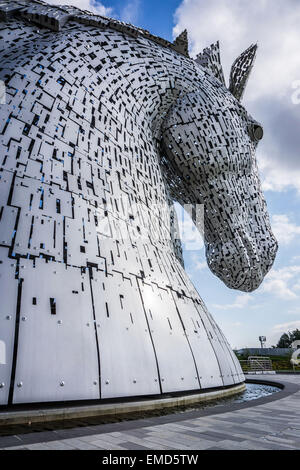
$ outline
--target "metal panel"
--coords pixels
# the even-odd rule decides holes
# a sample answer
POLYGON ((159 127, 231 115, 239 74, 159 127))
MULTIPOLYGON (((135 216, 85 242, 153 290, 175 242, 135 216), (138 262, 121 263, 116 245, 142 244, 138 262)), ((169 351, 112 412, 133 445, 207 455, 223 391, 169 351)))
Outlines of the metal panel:
POLYGON ((1 301, 0 320, 0 340, 2 343, 2 352, 5 354, 3 358, 0 357, 0 404, 3 405, 7 404, 8 400, 10 384, 15 332, 15 320, 17 301, 18 285, 18 281, 15 277, 17 267, 16 265, 16 261, 8 258, 8 250, 1 247, 0 250, 0 297, 1 301), (6 363, 1 363, 1 359, 5 362, 6 363))
POLYGON ((20 277, 24 279, 22 289, 18 350, 13 403, 48 401, 57 401, 99 398, 99 380, 97 350, 92 306, 88 274, 80 274, 80 270, 70 267, 66 269, 63 264, 48 262, 42 259, 36 259, 34 265, 31 260, 22 260, 20 264, 20 277), (51 311, 51 303, 50 299, 54 299, 54 307, 51 311))
POLYGON ((154 285, 141 284, 141 290, 144 306, 152 336, 158 362, 162 388, 163 392, 167 392, 194 389, 200 388, 197 372, 190 347, 179 315, 175 303, 169 290, 160 289, 154 285))
POLYGON ((224 386, 239 382, 237 378, 237 373, 236 369, 226 345, 224 344, 224 340, 222 335, 220 335, 220 329, 207 310, 197 303, 194 304, 196 308, 202 321, 212 346, 219 364, 220 373, 224 386))
POLYGON ((245 378, 239 361, 236 355, 233 351, 231 347, 223 333, 221 329, 218 327, 220 334, 220 335, 223 339, 224 345, 228 352, 232 360, 233 365, 234 369, 233 377, 235 381, 235 383, 239 383, 245 381, 245 378))
POLYGON ((96 319, 98 331, 101 372, 101 398, 107 398, 125 396, 133 396, 160 393, 158 374, 154 351, 137 285, 134 278, 128 279, 117 273, 113 276, 106 277, 103 272, 95 272, 92 281, 92 286, 96 319))
POLYGON ((180 295, 180 297, 176 299, 176 303, 185 328, 187 337, 189 341, 196 363, 200 381, 201 388, 205 388, 222 386, 223 384, 218 361, 216 357, 216 353, 204 327, 192 300, 184 296, 180 295))

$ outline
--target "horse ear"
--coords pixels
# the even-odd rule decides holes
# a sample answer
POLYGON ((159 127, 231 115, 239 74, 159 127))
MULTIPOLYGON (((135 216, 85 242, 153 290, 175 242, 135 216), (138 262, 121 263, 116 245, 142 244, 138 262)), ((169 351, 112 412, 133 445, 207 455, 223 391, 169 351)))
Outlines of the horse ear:
POLYGON ((188 57, 189 57, 188 50, 188 40, 187 31, 186 29, 173 41, 174 49, 177 51, 188 57))
POLYGON ((204 49, 203 52, 198 54, 195 60, 198 63, 216 77, 222 84, 226 86, 222 67, 220 57, 220 53, 219 42, 218 40, 215 44, 211 44, 211 46, 204 49))
POLYGON ((229 91, 240 101, 241 101, 248 79, 253 65, 256 54, 257 48, 257 44, 254 44, 244 51, 234 62, 231 69, 230 76, 229 91))

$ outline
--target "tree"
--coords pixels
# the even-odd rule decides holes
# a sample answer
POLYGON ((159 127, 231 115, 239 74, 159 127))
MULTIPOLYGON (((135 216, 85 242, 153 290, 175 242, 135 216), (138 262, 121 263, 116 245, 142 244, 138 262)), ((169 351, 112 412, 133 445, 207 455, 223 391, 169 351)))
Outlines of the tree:
POLYGON ((291 341, 300 340, 300 331, 297 327, 297 329, 293 331, 293 340, 291 341))
POLYGON ((290 338, 289 333, 286 333, 282 334, 276 346, 278 347, 276 348, 288 348, 290 346, 291 342, 290 338))
POLYGON ((287 348, 291 346, 292 342, 296 340, 300 340, 300 331, 298 328, 290 332, 289 330, 287 333, 283 333, 280 338, 276 346, 278 348, 287 348))

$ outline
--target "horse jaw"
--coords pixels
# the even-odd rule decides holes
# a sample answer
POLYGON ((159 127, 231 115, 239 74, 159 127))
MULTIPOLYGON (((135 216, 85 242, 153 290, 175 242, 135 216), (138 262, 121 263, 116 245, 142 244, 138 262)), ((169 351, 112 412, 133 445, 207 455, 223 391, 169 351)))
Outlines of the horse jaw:
MULTIPOLYGON (((221 207, 208 205, 205 213, 204 228, 204 233, 207 263, 211 271, 217 276, 230 288, 246 292, 251 292, 258 288, 274 262, 278 248, 278 244, 272 232, 265 200, 261 191, 259 177, 255 168, 252 174, 238 178, 234 177, 230 178, 230 186, 232 191, 223 196, 223 203, 221 207)), ((209 199, 211 192, 208 192, 209 199)))

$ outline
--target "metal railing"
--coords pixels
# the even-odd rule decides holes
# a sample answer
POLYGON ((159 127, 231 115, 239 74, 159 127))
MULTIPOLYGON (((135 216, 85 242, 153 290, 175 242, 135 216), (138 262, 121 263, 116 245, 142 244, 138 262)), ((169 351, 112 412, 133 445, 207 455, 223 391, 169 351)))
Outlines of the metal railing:
POLYGON ((252 372, 260 372, 271 371, 273 370, 272 361, 269 357, 249 356, 247 360, 240 360, 240 362, 243 372, 247 373, 252 372))

